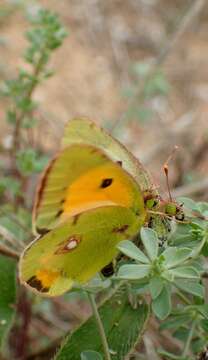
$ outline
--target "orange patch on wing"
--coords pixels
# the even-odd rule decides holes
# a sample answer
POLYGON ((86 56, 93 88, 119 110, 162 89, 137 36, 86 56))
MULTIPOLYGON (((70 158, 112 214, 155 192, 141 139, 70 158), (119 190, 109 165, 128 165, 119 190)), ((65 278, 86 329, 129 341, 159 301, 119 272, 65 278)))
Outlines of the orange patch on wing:
POLYGON ((66 197, 64 205, 64 211, 63 215, 74 215, 93 208, 110 205, 119 205, 127 207, 131 206, 132 200, 132 196, 131 181, 127 175, 118 164, 116 167, 115 164, 106 164, 89 171, 85 174, 81 176, 69 186, 66 192, 66 197))
POLYGON ((60 275, 61 274, 57 271, 53 271, 45 269, 41 269, 36 272, 36 277, 41 283, 43 288, 50 288, 51 286, 60 275))

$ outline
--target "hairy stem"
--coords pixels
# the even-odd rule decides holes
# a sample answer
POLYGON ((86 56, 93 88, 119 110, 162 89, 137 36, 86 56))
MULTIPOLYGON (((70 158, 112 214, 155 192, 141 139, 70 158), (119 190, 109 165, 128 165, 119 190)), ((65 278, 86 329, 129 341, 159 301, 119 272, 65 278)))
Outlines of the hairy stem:
POLYGON ((106 337, 104 328, 99 314, 97 306, 95 300, 94 295, 90 293, 88 293, 89 300, 91 305, 92 311, 95 318, 100 336, 102 342, 105 358, 105 360, 111 360, 107 339, 106 337))

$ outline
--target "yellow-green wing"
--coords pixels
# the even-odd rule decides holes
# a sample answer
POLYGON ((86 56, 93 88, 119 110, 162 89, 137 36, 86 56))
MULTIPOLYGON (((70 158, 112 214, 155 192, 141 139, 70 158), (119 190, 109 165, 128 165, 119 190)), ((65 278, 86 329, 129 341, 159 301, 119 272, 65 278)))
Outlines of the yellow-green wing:
POLYGON ((33 214, 33 224, 35 232, 42 234, 52 229, 69 217, 90 210, 90 209, 108 205, 115 206, 119 205, 131 209, 135 213, 140 213, 144 206, 142 194, 139 186, 133 178, 117 163, 115 163, 110 159, 100 150, 91 145, 77 144, 73 144, 65 148, 53 159, 44 173, 40 182, 36 197, 33 214))
POLYGON ((21 282, 28 286, 34 291, 46 296, 58 296, 70 289, 73 284, 77 282, 81 284, 85 283, 112 260, 118 253, 116 247, 119 241, 133 237, 138 232, 144 221, 145 215, 144 209, 137 215, 130 209, 119 206, 105 206, 88 211, 71 217, 66 221, 48 233, 40 237, 29 245, 25 250, 21 258, 19 271, 21 282))
POLYGON ((102 150, 114 161, 119 161, 122 165, 123 169, 125 169, 137 182, 139 184, 142 191, 150 190, 154 189, 152 181, 148 172, 139 161, 139 160, 132 155, 126 148, 126 147, 114 138, 103 129, 90 120, 86 118, 76 118, 69 121, 66 126, 64 136, 62 142, 62 147, 64 148, 74 143, 78 143, 87 144, 94 146, 102 150))

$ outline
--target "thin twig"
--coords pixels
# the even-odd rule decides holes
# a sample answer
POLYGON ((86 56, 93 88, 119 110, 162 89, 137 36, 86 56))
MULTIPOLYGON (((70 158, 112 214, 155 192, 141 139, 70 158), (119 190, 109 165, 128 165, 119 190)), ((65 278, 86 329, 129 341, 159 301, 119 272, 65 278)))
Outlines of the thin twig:
POLYGON ((111 360, 110 351, 109 353, 109 348, 103 325, 98 311, 94 296, 92 293, 88 293, 88 295, 92 310, 95 318, 100 336, 103 347, 104 352, 105 356, 105 360, 111 360))
POLYGON ((21 240, 14 237, 14 235, 3 226, 0 223, 0 236, 7 241, 10 245, 14 246, 18 249, 19 248, 23 249, 25 246, 24 242, 21 240))
POLYGON ((5 245, 2 245, 1 243, 0 248, 0 254, 13 258, 17 260, 19 259, 19 253, 15 251, 10 249, 10 248, 5 245))
POLYGON ((31 235, 30 229, 20 220, 22 219, 17 218, 14 214, 2 208, 0 208, 0 213, 1 213, 9 218, 13 221, 20 227, 21 227, 21 229, 25 231, 28 236, 32 236, 31 235))
POLYGON ((177 290, 176 295, 187 305, 191 305, 191 301, 177 288, 177 290))
POLYGON ((15 237, 2 225, 0 223, 0 236, 12 246, 17 246, 15 237))
POLYGON ((195 0, 185 14, 179 24, 177 23, 175 27, 176 30, 174 31, 166 42, 165 46, 162 47, 162 49, 154 63, 151 69, 143 80, 140 84, 138 90, 134 95, 128 102, 126 111, 122 114, 118 120, 114 122, 111 128, 112 134, 114 130, 122 124, 128 119, 129 110, 142 103, 143 99, 144 92, 146 85, 149 81, 157 72, 166 59, 168 55, 172 52, 179 40, 184 33, 192 22, 195 17, 198 16, 206 2, 206 0, 195 0))

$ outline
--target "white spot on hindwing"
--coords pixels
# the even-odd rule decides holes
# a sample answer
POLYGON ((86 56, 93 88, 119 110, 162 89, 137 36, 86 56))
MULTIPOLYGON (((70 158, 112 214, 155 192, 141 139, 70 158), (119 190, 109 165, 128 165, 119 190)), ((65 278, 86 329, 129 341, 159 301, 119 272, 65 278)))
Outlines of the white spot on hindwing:
POLYGON ((77 240, 71 240, 71 242, 70 240, 66 246, 66 248, 70 250, 76 248, 78 244, 77 240))
POLYGON ((58 247, 55 252, 56 255, 63 254, 67 253, 74 250, 77 247, 81 240, 81 237, 76 235, 72 235, 66 240, 58 244, 58 247))

